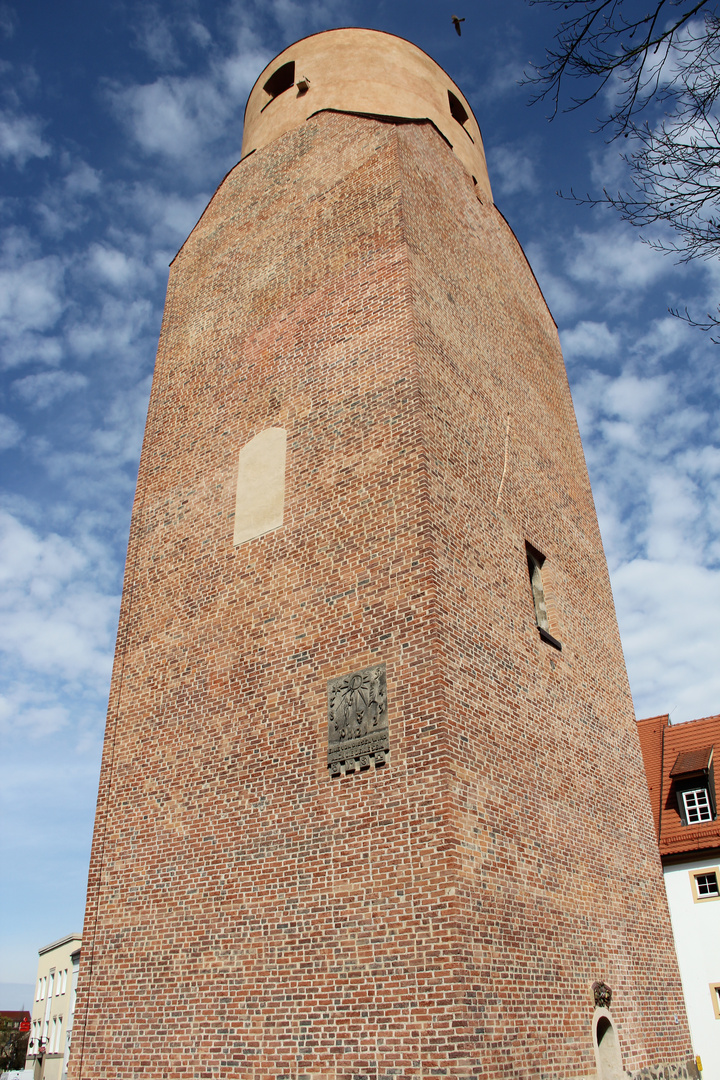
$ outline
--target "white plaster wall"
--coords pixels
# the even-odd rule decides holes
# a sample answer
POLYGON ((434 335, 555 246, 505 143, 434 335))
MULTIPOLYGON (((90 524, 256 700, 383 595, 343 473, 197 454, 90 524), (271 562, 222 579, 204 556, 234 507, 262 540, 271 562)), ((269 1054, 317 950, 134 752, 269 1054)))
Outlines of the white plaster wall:
POLYGON ((695 903, 690 875, 691 871, 720 867, 720 857, 713 859, 703 859, 664 867, 664 877, 694 1052, 702 1058, 703 1080, 720 1080, 720 1019, 716 1019, 709 984, 720 982, 720 899, 695 903))
MULTIPOLYGON (((77 934, 68 936, 40 951, 36 981, 35 998, 37 994, 37 982, 42 977, 48 977, 51 971, 55 972, 52 999, 48 1002, 47 992, 41 1000, 34 1000, 31 1011, 32 1021, 40 1020, 42 1022, 47 1014, 49 1020, 48 1045, 49 1045, 53 1017, 62 1017, 62 1028, 57 1052, 53 1054, 45 1053, 43 1074, 44 1080, 60 1080, 61 1076, 67 1028, 72 1000, 72 974, 73 968, 72 953, 80 947, 81 936, 77 934), (58 984, 56 979, 64 969, 69 970, 64 993, 57 993, 58 984)), ((36 1060, 35 1046, 27 1051, 26 1068, 33 1066, 36 1060)), ((34 1037, 35 1030, 33 1025, 30 1035, 31 1041, 34 1037)))

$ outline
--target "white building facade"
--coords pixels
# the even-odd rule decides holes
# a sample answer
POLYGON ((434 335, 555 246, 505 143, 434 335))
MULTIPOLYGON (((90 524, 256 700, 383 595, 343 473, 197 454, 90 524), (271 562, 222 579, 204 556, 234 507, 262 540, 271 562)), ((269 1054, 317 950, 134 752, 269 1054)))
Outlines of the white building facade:
POLYGON ((33 1069, 34 1080, 64 1080, 67 1069, 73 1018, 81 942, 81 934, 71 934, 39 950, 39 961, 35 995, 31 1015, 31 1029, 26 1066, 33 1069))
POLYGON ((703 1077, 720 1078, 720 851, 713 856, 664 866, 664 877, 687 1013, 693 1045, 701 1059, 703 1077))
POLYGON ((720 1080, 720 815, 720 769, 716 769, 715 759, 720 760, 720 714, 671 726, 667 714, 637 722, 663 870, 665 885, 692 1044, 705 1080, 720 1080))

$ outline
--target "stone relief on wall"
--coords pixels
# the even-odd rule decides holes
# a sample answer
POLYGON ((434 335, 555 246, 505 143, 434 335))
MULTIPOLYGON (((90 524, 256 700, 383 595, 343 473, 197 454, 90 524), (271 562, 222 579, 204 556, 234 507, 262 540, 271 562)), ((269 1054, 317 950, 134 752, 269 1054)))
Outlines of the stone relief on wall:
POLYGON ((386 669, 384 663, 328 680, 328 768, 332 777, 368 768, 373 760, 376 767, 384 765, 389 748, 389 737, 387 711, 386 669))
POLYGON ((607 984, 602 981, 595 981, 592 987, 594 998, 595 1006, 609 1009, 612 998, 612 990, 607 984))

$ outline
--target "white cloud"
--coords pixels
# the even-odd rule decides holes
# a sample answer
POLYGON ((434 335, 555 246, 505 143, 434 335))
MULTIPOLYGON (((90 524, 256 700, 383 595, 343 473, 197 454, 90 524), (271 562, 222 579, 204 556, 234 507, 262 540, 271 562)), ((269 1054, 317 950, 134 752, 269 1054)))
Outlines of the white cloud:
POLYGON ((138 184, 122 196, 124 204, 132 213, 137 214, 151 232, 154 244, 172 244, 172 257, 196 224, 209 200, 212 191, 198 193, 190 197, 184 197, 174 192, 165 192, 157 187, 147 184, 138 184))
POLYGON ((202 48, 207 48, 210 44, 212 40, 211 34, 202 22, 197 19, 189 19, 187 26, 187 31, 190 38, 202 48))
POLYGON ((117 114, 130 130, 135 139, 146 153, 161 154, 174 159, 181 159, 199 151, 205 144, 218 136, 223 129, 228 103, 222 99, 216 87, 207 80, 196 78, 163 77, 154 83, 115 91, 113 95, 117 114))
POLYGON ((525 150, 511 145, 499 145, 491 148, 487 151, 488 163, 488 169, 493 189, 505 195, 510 195, 522 192, 534 192, 537 187, 534 162, 525 150))
POLYGON ((83 196, 99 193, 101 186, 101 174, 99 170, 93 168, 84 161, 75 161, 70 164, 70 168, 63 181, 64 188, 70 196, 83 196))
POLYGON ((13 37, 17 24, 17 16, 15 11, 5 2, 0 5, 0 32, 4 37, 9 38, 13 37))
POLYGON ((47 583, 52 582, 53 586, 50 592, 54 592, 61 582, 66 580, 85 567, 86 559, 78 549, 67 539, 51 533, 44 539, 6 511, 0 511, 0 585, 5 589, 39 590, 44 599, 49 595, 47 583))
POLYGON ((146 4, 141 11, 138 23, 135 28, 136 40, 138 45, 154 62, 160 66, 168 68, 177 67, 180 63, 180 58, 174 34, 171 28, 170 20, 162 16, 156 4, 146 4))
POLYGON ((0 693, 0 731, 4 731, 6 735, 13 729, 21 731, 23 735, 32 739, 47 737, 67 726, 69 714, 68 709, 47 693, 28 685, 14 685, 8 693, 0 693))
POLYGON ((214 62, 206 76, 164 76, 150 84, 111 89, 111 98, 117 116, 146 153, 183 161, 186 170, 194 167, 201 171, 204 162, 193 160, 203 149, 226 133, 232 116, 236 117, 238 159, 241 139, 241 104, 267 59, 266 54, 253 51, 239 53, 220 62, 214 62))
POLYGON ((126 289, 131 286, 134 291, 153 283, 155 275, 141 260, 107 244, 93 243, 88 250, 88 268, 92 276, 118 289, 126 289))
POLYGON ((270 0, 265 9, 273 17, 285 39, 291 41, 303 36, 317 29, 324 29, 343 20, 348 6, 335 0, 310 0, 306 2, 299 0, 270 0))
POLYGON ((10 417, 0 413, 0 450, 8 449, 18 444, 22 440, 23 431, 19 424, 10 417))
POLYGON ((77 357, 84 359, 95 357, 121 357, 135 368, 144 358, 137 355, 137 342, 148 330, 158 312, 150 300, 135 297, 127 300, 106 296, 98 309, 90 313, 85 321, 80 321, 68 327, 67 334, 68 345, 77 357))
POLYGON ((44 409, 70 392, 77 392, 87 387, 88 381, 86 376, 78 372, 52 371, 31 375, 15 381, 13 385, 14 392, 24 401, 34 409, 44 409))
POLYGON ((152 377, 149 376, 124 393, 117 393, 106 412, 106 425, 93 431, 92 442, 94 450, 108 456, 109 462, 116 463, 136 462, 139 457, 140 449, 145 424, 152 377))
POLYGON ((0 349, 0 366, 7 368, 12 368, 35 361, 53 366, 59 363, 63 355, 63 349, 62 342, 56 337, 47 337, 31 332, 22 332, 8 337, 0 349))
POLYGON ((566 361, 576 357, 603 358, 617 355, 619 344, 619 335, 617 331, 611 331, 605 322, 581 321, 573 329, 565 330, 561 333, 561 340, 563 351, 566 361))
POLYGON ((538 243, 530 242, 526 247, 526 254, 550 310, 556 319, 575 318, 579 310, 587 306, 587 302, 566 278, 551 268, 551 262, 544 248, 538 243))
POLYGON ((613 141, 609 144, 604 144, 599 148, 594 148, 590 155, 590 177, 594 190, 601 189, 607 190, 610 195, 621 189, 626 189, 628 185, 629 173, 628 167, 622 155, 622 150, 627 150, 627 145, 621 148, 618 142, 613 141))
MULTIPOLYGON (((33 209, 40 218, 45 231, 53 236, 59 237, 72 230, 77 229, 87 222, 89 214, 89 200, 103 192, 102 176, 99 170, 94 169, 82 160, 75 160, 67 153, 62 155, 61 167, 67 171, 61 179, 54 177, 52 182, 47 185, 41 197, 34 202, 33 209)), ((106 189, 106 198, 112 193, 106 189)))
POLYGON ((673 402, 674 396, 669 389, 670 379, 668 375, 641 377, 624 371, 620 376, 607 382, 605 394, 605 405, 611 413, 625 420, 630 420, 636 426, 657 413, 666 411, 668 404, 673 402))
POLYGON ((15 113, 8 110, 0 110, 0 159, 13 162, 21 169, 30 158, 46 158, 51 152, 51 146, 43 140, 41 133, 43 125, 41 120, 37 117, 15 113))
POLYGON ((3 359, 4 366, 10 366, 38 356, 43 350, 42 342, 36 339, 37 334, 54 328, 64 309, 64 265, 57 256, 51 255, 41 258, 24 257, 22 237, 16 234, 7 240, 0 265, 0 342, 4 338, 3 359))
POLYGON ((95 582, 104 569, 82 546, 82 542, 50 532, 42 534, 6 511, 0 511, 0 650, 6 655, 6 671, 18 671, 18 664, 26 670, 71 681, 80 679, 104 688, 108 678, 111 655, 111 642, 117 610, 117 597, 104 592, 95 582))
POLYGON ((137 463, 144 430, 151 380, 149 375, 124 390, 117 390, 104 404, 101 418, 93 428, 84 430, 82 439, 76 438, 68 448, 60 448, 37 438, 32 445, 33 456, 57 486, 68 491, 74 510, 63 518, 56 507, 54 522, 59 531, 67 532, 83 523, 87 530, 83 540, 83 551, 89 553, 94 534, 105 535, 109 530, 123 545, 127 524, 128 503, 135 485, 137 463), (78 519, 78 506, 92 507, 92 514, 87 509, 78 519))
POLYGON ((568 251, 567 267, 571 276, 577 281, 614 290, 636 290, 645 288, 671 269, 671 265, 664 256, 642 242, 638 233, 633 233, 630 228, 615 225, 591 232, 579 231, 575 233, 572 249, 568 251))
POLYGON ((613 587, 622 637, 636 709, 639 716, 655 715, 672 710, 672 721, 688 720, 707 714, 708 702, 716 702, 720 708, 720 666, 717 662, 717 647, 720 624, 717 599, 720 594, 720 571, 692 564, 685 560, 667 560, 640 558, 626 563, 613 573, 613 587))
POLYGON ((692 330, 684 321, 669 315, 653 321, 646 332, 637 338, 636 347, 648 354, 649 359, 663 358, 681 348, 689 349, 697 346, 697 332, 692 330))

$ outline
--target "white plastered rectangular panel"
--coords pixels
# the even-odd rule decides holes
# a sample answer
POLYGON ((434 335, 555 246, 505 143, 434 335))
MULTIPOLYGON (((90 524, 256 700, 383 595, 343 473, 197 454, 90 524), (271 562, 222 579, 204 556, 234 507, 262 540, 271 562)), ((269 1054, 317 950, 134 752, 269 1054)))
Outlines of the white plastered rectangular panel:
POLYGON ((287 435, 283 428, 271 428, 259 433, 239 451, 233 543, 236 547, 248 540, 279 528, 283 524, 284 514, 286 452, 287 435))

